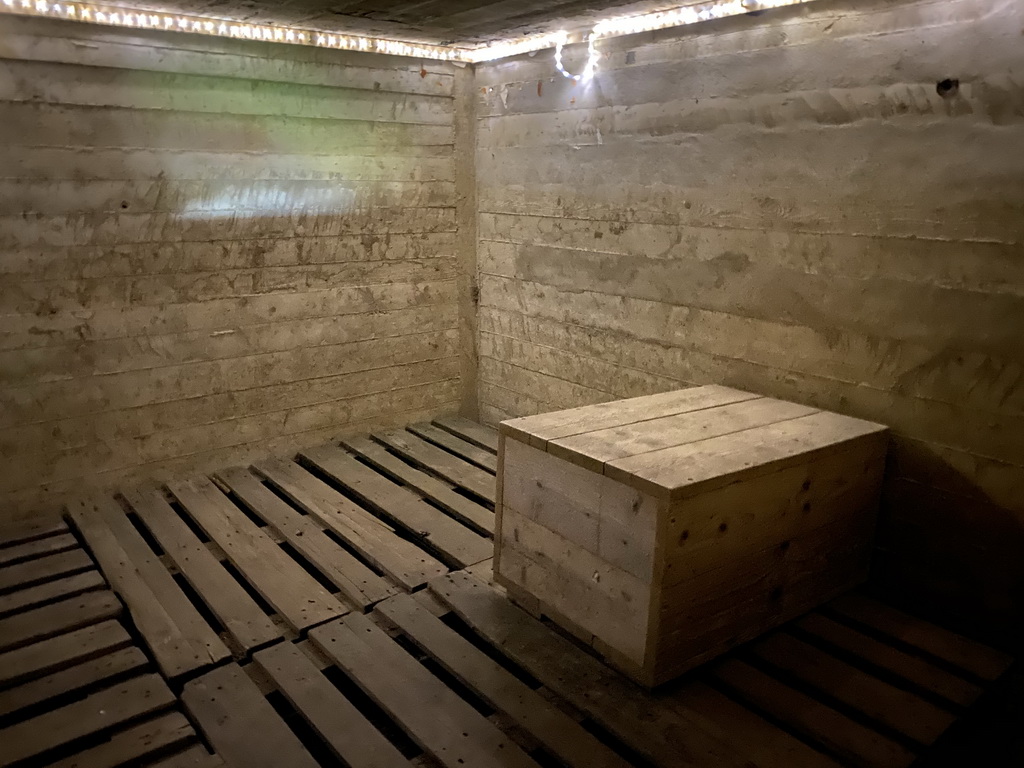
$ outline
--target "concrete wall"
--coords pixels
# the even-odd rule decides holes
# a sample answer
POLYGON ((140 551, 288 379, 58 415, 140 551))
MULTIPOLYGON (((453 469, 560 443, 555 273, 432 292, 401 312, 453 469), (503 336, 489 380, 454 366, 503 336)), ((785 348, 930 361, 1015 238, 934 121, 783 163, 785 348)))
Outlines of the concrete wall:
POLYGON ((0 518, 18 517, 86 485, 113 485, 226 465, 268 451, 288 449, 371 424, 402 423, 459 407, 459 387, 453 67, 388 58, 5 17, 0 35, 0 518))
MULTIPOLYGON (((594 81, 578 86, 556 75, 550 53, 478 67, 479 389, 483 415, 488 421, 715 381, 886 423, 894 429, 876 574, 908 599, 933 599, 945 609, 974 608, 1008 621, 1024 622, 1024 65, 1024 5, 1017 0, 847 0, 674 31, 600 42, 604 57, 594 81), (958 77, 960 91, 939 95, 936 82, 958 77)), ((567 64, 582 69, 581 53, 568 50, 567 64)))

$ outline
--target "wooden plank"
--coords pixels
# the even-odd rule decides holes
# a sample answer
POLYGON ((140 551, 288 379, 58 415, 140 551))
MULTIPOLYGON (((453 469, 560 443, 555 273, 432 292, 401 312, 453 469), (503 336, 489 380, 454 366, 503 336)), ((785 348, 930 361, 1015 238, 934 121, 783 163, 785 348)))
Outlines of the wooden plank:
POLYGON ((216 477, 252 512, 262 519, 314 566, 354 605, 362 609, 399 591, 397 587, 378 575, 328 537, 309 517, 300 513, 270 490, 247 469, 234 468, 219 472, 216 477))
POLYGON ((454 491, 450 486, 430 475, 411 466, 395 456, 378 444, 364 437, 342 438, 341 444, 361 457, 380 471, 397 481, 421 493, 450 514, 479 532, 489 535, 494 534, 494 513, 483 506, 454 491))
POLYGON ((997 680, 1009 668, 1014 660, 1009 655, 909 615, 857 593, 850 593, 834 600, 827 605, 830 610, 923 651, 971 673, 984 680, 997 680))
POLYGON ((548 442, 547 452, 601 474, 606 463, 725 435, 817 413, 817 408, 760 397, 657 419, 649 419, 628 425, 590 432, 548 442))
POLYGON ((533 618, 486 585, 460 571, 431 582, 430 588, 460 617, 487 641, 553 691, 587 714, 632 749, 658 765, 675 767, 690 766, 744 766, 748 762, 725 742, 709 734, 696 713, 665 707, 632 683, 533 618))
POLYGON ((118 617, 122 611, 121 603, 112 592, 105 590, 71 597, 52 604, 32 609, 0 620, 0 652, 10 650, 26 644, 40 641, 109 619, 118 617))
POLYGON ((396 721, 411 738, 446 768, 478 767, 536 768, 536 764, 513 742, 401 648, 366 616, 353 614, 343 620, 312 630, 309 638, 369 696, 396 721))
POLYGON ((0 742, 5 745, 0 757, 0 766, 11 765, 37 756, 82 737, 99 732, 123 722, 172 706, 176 700, 162 679, 157 674, 149 674, 108 688, 79 701, 0 730, 0 742))
POLYGON ((6 566, 28 560, 77 548, 79 545, 76 539, 68 532, 7 547, 0 548, 0 566, 6 566))
POLYGON ((517 440, 505 438, 501 477, 503 526, 502 547, 507 543, 507 513, 514 511, 586 550, 609 564, 630 574, 648 585, 654 579, 655 551, 660 503, 652 497, 611 479, 590 472, 582 467, 529 446, 517 440))
POLYGON ((931 745, 955 720, 955 716, 916 696, 857 669, 796 638, 784 633, 777 633, 756 642, 750 651, 759 658, 795 677, 804 683, 834 698, 923 745, 931 745))
POLYGON ((743 699, 770 716, 776 718, 798 733, 811 739, 859 768, 906 768, 916 761, 916 755, 902 745, 851 719, 811 697, 788 686, 742 661, 730 659, 713 668, 714 676, 743 699))
POLYGON ((76 549, 0 569, 0 593, 14 589, 25 588, 36 584, 93 568, 94 563, 83 549, 76 549))
POLYGON ((46 676, 0 692, 0 718, 63 695, 71 694, 100 682, 143 668, 149 663, 142 651, 135 647, 127 647, 46 676))
POLYGON ((549 441, 603 429, 618 427, 639 422, 756 398, 756 395, 720 386, 696 387, 623 400, 594 404, 556 412, 523 417, 504 421, 499 426, 499 432, 544 451, 549 441))
POLYGON ((109 741, 49 765, 48 768, 119 768, 123 766, 139 764, 151 756, 185 746, 196 740, 197 736, 188 720, 180 712, 171 712, 114 734, 109 741))
POLYGON ((698 712, 717 727, 716 733, 725 739, 759 768, 840 768, 837 762, 786 732, 704 682, 695 680, 680 686, 671 686, 659 700, 669 707, 681 706, 698 712))
POLYGON ((207 478, 196 478, 190 481, 171 483, 168 488, 182 506, 212 540, 221 547, 229 559, 253 587, 293 628, 299 631, 345 614, 349 610, 307 573, 250 520, 207 478))
POLYGON ((255 465, 254 469, 268 480, 295 504, 321 521, 369 562, 407 589, 414 589, 426 583, 429 579, 447 571, 445 566, 411 543, 397 536, 393 529, 294 463, 281 460, 271 460, 255 465))
POLYGON ((245 653, 281 638, 280 630, 221 564, 169 505, 160 492, 153 491, 149 493, 135 492, 124 493, 125 499, 170 559, 224 628, 238 644, 245 653))
POLYGON ((753 429, 607 462, 604 471, 606 475, 651 494, 672 499, 695 496, 722 486, 784 469, 795 464, 809 462, 846 448, 849 441, 874 435, 883 436, 886 430, 883 426, 833 413, 819 412, 810 415, 753 429))
POLYGON ((314 729, 338 758, 351 768, 411 768, 411 763, 368 721, 364 715, 325 678, 304 653, 291 643, 282 643, 254 654, 254 660, 272 679, 279 690, 314 729))
POLYGON ((546 613, 556 611, 584 631, 588 642, 595 636, 637 668, 643 666, 647 637, 637 629, 648 627, 652 586, 521 515, 510 507, 503 507, 501 560, 494 579, 503 585, 512 583, 540 600, 546 613))
POLYGON ((69 515, 88 544, 112 587, 124 600, 136 626, 151 650, 162 672, 170 679, 228 658, 230 654, 228 650, 174 581, 172 577, 125 516, 122 509, 111 499, 99 495, 88 499, 80 499, 68 505, 69 515))
POLYGON ((497 456, 488 450, 483 449, 431 424, 420 423, 407 426, 408 431, 437 446, 463 459, 472 464, 493 474, 497 471, 497 456))
POLYGON ((68 532, 67 524, 59 517, 55 516, 42 516, 0 526, 0 548, 5 548, 47 537, 63 534, 68 532))
POLYGON ((459 567, 470 566, 493 555, 493 546, 489 540, 480 536, 425 502, 417 495, 393 482, 335 446, 327 445, 301 452, 301 456, 344 487, 363 505, 376 511, 392 523, 415 537, 422 539, 428 548, 436 549, 459 567))
POLYGON ((89 570, 68 577, 48 582, 0 596, 0 616, 14 612, 104 587, 106 583, 98 570, 89 570))
POLYGON ((238 768, 276 768, 287 765, 291 768, 316 768, 317 764, 304 748, 299 740, 277 714, 254 683, 236 664, 227 664, 185 684, 181 699, 196 723, 216 752, 231 766, 238 768))
POLYGON ((498 446, 498 432, 494 429, 465 418, 458 416, 445 416, 433 419, 433 424, 466 441, 497 454, 498 446))
POLYGON ((374 433, 373 438, 401 456, 406 460, 439 476, 459 487, 493 504, 495 499, 495 479, 493 475, 403 430, 397 430, 386 433, 374 433))
POLYGON ((963 707, 970 706, 984 692, 981 687, 934 665, 926 660, 909 654, 818 613, 812 613, 795 622, 794 626, 831 645, 892 673, 923 689, 963 707))
POLYGON ((131 645, 131 638, 117 621, 106 621, 11 651, 0 654, 0 685, 9 686, 60 670, 75 664, 131 645))
POLYGON ((183 752, 155 763, 148 768, 220 768, 225 765, 220 756, 211 754, 200 744, 187 749, 183 752))
POLYGON ((445 669, 495 709, 504 713, 533 737, 564 764, 576 768, 626 768, 630 764, 600 742, 575 721, 466 640, 447 627, 411 596, 401 595, 379 604, 375 609, 445 669))

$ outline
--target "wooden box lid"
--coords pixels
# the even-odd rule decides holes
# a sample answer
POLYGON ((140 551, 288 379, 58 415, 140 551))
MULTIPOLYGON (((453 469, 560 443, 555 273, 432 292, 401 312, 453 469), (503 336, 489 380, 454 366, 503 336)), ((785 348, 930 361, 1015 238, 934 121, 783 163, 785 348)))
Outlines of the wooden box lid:
POLYGON ((711 385, 503 421, 499 427, 501 433, 597 473, 601 473, 657 497, 674 500, 701 493, 740 479, 778 470, 842 448, 849 441, 887 432, 885 426, 813 408, 721 386, 711 385))

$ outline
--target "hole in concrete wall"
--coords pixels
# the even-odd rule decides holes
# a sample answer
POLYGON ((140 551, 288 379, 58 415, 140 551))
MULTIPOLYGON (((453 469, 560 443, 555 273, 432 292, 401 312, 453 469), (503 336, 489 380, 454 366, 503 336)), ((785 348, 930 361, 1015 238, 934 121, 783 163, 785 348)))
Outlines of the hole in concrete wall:
POLYGON ((945 79, 938 82, 936 88, 938 94, 944 98, 952 98, 958 94, 960 84, 958 79, 945 79))

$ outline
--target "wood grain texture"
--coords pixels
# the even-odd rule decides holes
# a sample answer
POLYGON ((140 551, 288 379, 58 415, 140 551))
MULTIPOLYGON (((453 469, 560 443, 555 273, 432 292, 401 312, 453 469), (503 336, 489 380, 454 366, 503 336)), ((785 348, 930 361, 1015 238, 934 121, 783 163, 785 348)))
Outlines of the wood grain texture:
POLYGON ((310 755, 245 672, 235 664, 227 664, 186 684, 181 695, 181 700, 200 729, 216 751, 229 765, 268 768, 283 764, 304 768, 312 768, 318 764, 310 755))
POLYGON ((5 253, 0 301, 0 395, 3 399, 0 486, 4 518, 21 518, 83 486, 110 489, 120 481, 148 478, 173 465, 179 474, 219 468, 272 441, 297 449, 314 433, 339 434, 370 418, 398 425, 395 414, 416 411, 420 420, 452 410, 459 399, 457 252, 474 246, 458 240, 456 213, 454 68, 368 54, 336 55, 203 38, 183 47, 156 31, 81 28, 42 19, 10 18, 3 24, 0 99, 5 115, 0 165, 0 243, 5 253))
POLYGON ((1018 256, 1024 239, 1021 153, 1009 165, 1001 160, 1024 136, 1020 80, 1014 74, 1024 9, 1008 4, 983 10, 969 0, 810 4, 797 13, 722 21, 711 34, 680 32, 602 41, 600 69, 585 88, 551 75, 549 61, 525 58, 478 67, 479 388, 481 413, 490 422, 704 384, 724 385, 890 425, 895 455, 885 491, 887 567, 881 583, 907 589, 909 604, 929 598, 936 611, 988 616, 990 627, 1021 629, 1024 565, 1013 553, 1023 546, 1024 361, 1016 329, 1024 323, 1024 289, 1018 256), (938 71, 959 72, 960 92, 944 97, 937 92, 938 71), (950 146, 963 147, 954 165, 929 163, 925 158, 950 146))
POLYGON ((317 647, 335 663, 417 743, 446 768, 470 765, 486 768, 529 768, 535 764, 520 747, 419 663, 367 617, 353 614, 343 619, 311 630, 310 637, 317 647))

